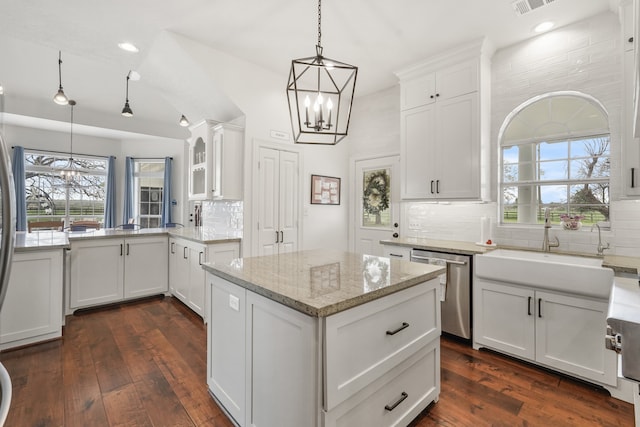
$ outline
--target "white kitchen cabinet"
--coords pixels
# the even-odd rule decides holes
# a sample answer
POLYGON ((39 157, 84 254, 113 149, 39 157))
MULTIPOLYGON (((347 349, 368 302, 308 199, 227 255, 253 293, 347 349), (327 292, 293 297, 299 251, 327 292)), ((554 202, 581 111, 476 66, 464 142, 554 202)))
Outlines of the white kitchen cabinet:
POLYGON ((427 62, 398 73, 401 90, 401 199, 447 199, 451 200, 466 199, 482 199, 484 186, 488 181, 487 172, 481 169, 482 160, 487 158, 489 135, 488 120, 483 119, 489 116, 489 77, 490 67, 482 43, 476 43, 457 52, 440 55, 427 62))
POLYGON ((189 200, 210 200, 215 199, 242 200, 243 194, 244 136, 244 130, 237 126, 208 121, 204 121, 191 129, 192 136, 189 140, 189 200))
POLYGON ((11 274, 4 303, 0 317, 0 350, 21 346, 62 336, 63 310, 63 249, 52 249, 23 252, 18 252, 13 255, 11 274))
POLYGON ((308 316, 207 272, 210 319, 208 326, 207 384, 214 397, 223 405, 239 426, 303 426, 406 425, 439 396, 440 372, 439 342, 440 330, 440 316, 437 279, 432 280, 324 318, 308 316))
POLYGON ((207 274, 211 296, 210 307, 211 317, 208 326, 208 385, 211 391, 240 426, 314 426, 318 417, 318 361, 317 318, 310 317, 254 293, 214 275, 207 274))
POLYGON ((622 43, 624 47, 623 62, 624 95, 623 96, 624 106, 622 110, 623 116, 622 143, 624 168, 622 176, 625 194, 632 197, 640 196, 640 116, 640 111, 638 106, 640 94, 640 62, 638 50, 638 31, 640 16, 640 0, 626 1, 622 8, 623 19, 622 24, 622 43))
POLYGON ((544 291, 525 287, 493 282, 478 278, 474 282, 474 347, 486 346, 539 364, 606 385, 616 386, 616 354, 606 349, 602 341, 606 331, 607 302, 589 298, 544 291))
POLYGON ((190 240, 172 237, 169 241, 169 288, 171 293, 196 313, 205 319, 206 312, 205 307, 206 284, 205 273, 202 267, 203 262, 226 262, 239 257, 239 243, 235 242, 231 243, 206 244, 195 242, 190 240))
POLYGON ((258 219, 257 223, 258 239, 258 255, 269 255, 296 251, 298 246, 299 178, 298 153, 262 147, 259 150, 258 175, 258 219))
POLYGON ((383 245, 383 256, 390 258, 403 259, 401 260, 410 261, 411 255, 411 247, 406 247, 394 245, 383 245))
POLYGON ((147 237, 107 238, 88 239, 71 242, 69 308, 74 309, 121 301, 127 299, 165 293, 168 289, 167 244, 167 236, 151 236, 147 237))

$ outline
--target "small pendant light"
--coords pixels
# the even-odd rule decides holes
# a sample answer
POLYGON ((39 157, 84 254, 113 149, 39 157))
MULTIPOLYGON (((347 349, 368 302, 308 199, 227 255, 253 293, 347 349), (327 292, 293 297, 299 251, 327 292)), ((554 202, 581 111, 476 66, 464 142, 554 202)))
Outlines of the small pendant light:
POLYGON ((186 115, 181 115, 181 117, 179 121, 180 126, 185 127, 189 126, 190 124, 189 120, 184 116, 186 115))
POLYGON ((121 114, 125 117, 131 117, 133 116, 133 112, 131 108, 130 108, 128 96, 128 88, 131 72, 130 70, 126 77, 126 98, 124 107, 121 114))
POLYGON ((61 51, 59 51, 59 58, 58 62, 59 74, 59 88, 57 92, 54 96, 53 98, 54 102, 60 105, 67 105, 69 102, 68 98, 65 94, 63 90, 63 88, 61 80, 61 67, 62 63, 61 56, 61 51))

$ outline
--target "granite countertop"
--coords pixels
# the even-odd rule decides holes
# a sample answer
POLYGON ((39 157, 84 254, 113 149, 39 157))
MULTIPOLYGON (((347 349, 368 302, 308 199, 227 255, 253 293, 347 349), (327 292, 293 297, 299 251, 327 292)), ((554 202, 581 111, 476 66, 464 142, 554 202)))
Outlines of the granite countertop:
POLYGON ((478 245, 472 242, 456 241, 440 240, 421 238, 406 237, 389 240, 381 240, 380 243, 384 245, 393 245, 426 250, 430 250, 465 255, 472 255, 485 253, 493 248, 490 247, 478 245))
POLYGON ((622 273, 640 274, 640 257, 631 257, 612 255, 605 255, 603 261, 603 267, 612 268, 614 271, 622 273))
POLYGON ((183 228, 153 228, 133 230, 111 229, 102 229, 79 232, 71 231, 64 232, 47 230, 28 232, 16 232, 15 247, 15 252, 49 249, 69 249, 71 242, 91 239, 153 236, 160 235, 166 235, 188 239, 199 243, 208 244, 235 242, 241 242, 241 236, 237 234, 223 233, 217 233, 212 229, 187 227, 183 228))
POLYGON ((14 246, 15 252, 23 252, 50 249, 66 249, 70 247, 69 241, 67 237, 67 233, 56 231, 35 231, 30 233, 24 232, 16 232, 14 246))
POLYGON ((244 258, 234 260, 230 263, 207 263, 202 265, 205 270, 256 293, 313 317, 324 317, 379 298, 437 277, 445 271, 445 267, 415 263, 382 257, 323 249, 295 252, 277 255, 244 258))

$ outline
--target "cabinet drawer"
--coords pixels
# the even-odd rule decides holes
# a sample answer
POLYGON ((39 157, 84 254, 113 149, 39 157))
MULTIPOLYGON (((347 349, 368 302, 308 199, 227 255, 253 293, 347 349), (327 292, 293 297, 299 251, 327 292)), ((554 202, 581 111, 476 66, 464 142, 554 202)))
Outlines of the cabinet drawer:
POLYGON ((440 304, 437 291, 438 283, 435 279, 413 287, 326 318, 325 323, 325 409, 330 410, 359 391, 403 361, 422 347, 440 335, 440 304))
POLYGON ((407 247, 392 245, 383 245, 383 253, 385 257, 404 260, 410 262, 411 248, 407 247))
POLYGON ((439 338, 436 341, 420 350, 399 366, 388 373, 352 398, 331 411, 323 412, 323 427, 378 426, 387 426, 406 425, 439 396, 440 357, 439 350, 439 338))

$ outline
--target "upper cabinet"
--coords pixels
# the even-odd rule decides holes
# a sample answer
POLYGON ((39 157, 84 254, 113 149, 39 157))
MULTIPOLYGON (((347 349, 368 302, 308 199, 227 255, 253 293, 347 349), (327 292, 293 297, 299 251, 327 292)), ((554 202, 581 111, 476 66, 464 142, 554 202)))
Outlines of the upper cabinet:
POLYGON ((624 66, 623 124, 622 136, 623 142, 622 146, 624 167, 622 176, 624 193, 632 197, 640 196, 640 69, 639 38, 638 31, 640 31, 640 0, 629 0, 621 5, 622 43, 624 50, 623 62, 624 66))
POLYGON ((409 199, 477 200, 486 197, 482 190, 488 185, 488 175, 483 177, 482 160, 488 157, 489 144, 490 84, 490 70, 489 57, 492 52, 483 40, 479 40, 433 58, 426 62, 397 73, 401 90, 401 198, 409 199))
POLYGON ((192 136, 189 141, 189 200, 211 200, 215 199, 242 200, 243 196, 244 135, 244 130, 238 126, 208 121, 204 121, 191 129, 192 136))

